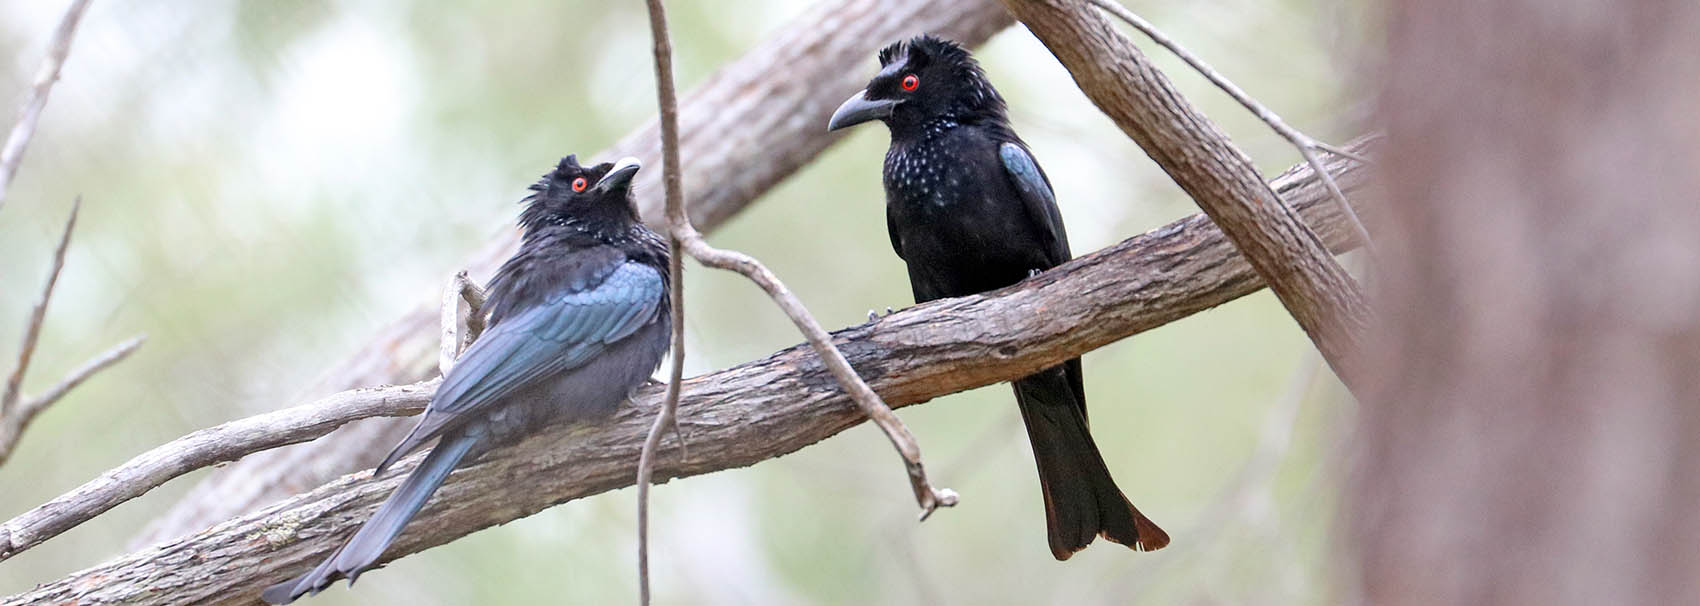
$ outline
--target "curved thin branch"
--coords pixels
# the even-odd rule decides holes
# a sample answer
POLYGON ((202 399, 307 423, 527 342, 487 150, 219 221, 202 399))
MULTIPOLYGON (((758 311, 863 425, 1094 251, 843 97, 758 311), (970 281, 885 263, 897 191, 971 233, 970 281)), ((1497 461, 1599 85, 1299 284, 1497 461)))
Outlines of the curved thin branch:
POLYGON ((37 346, 46 311, 59 277, 63 269, 66 255, 80 210, 81 201, 80 197, 75 200, 60 239, 54 251, 44 286, 30 313, 17 357, 17 363, 5 382, 4 391, 0 393, 0 418, 9 418, 17 405, 22 399, 22 382, 27 372, 37 346))
POLYGON ((647 0, 646 4, 650 24, 659 114, 659 128, 663 162, 665 207, 669 252, 669 297, 671 366, 663 402, 642 445, 635 482, 637 489, 637 551, 640 605, 649 606, 651 599, 648 550, 649 510, 649 492, 654 466, 654 458, 668 425, 677 426, 677 411, 680 399, 685 351, 684 291, 682 242, 678 234, 690 229, 690 220, 684 203, 678 140, 678 105, 672 67, 672 49, 664 2, 660 0, 647 0))
MULTIPOLYGON (((1252 268, 1207 217, 1195 215, 1074 261, 999 292, 925 304, 831 335, 838 348, 887 401, 900 406, 1028 374, 1112 342, 1249 294, 1263 287, 1252 268)), ((72 600, 84 605, 246 603, 265 584, 300 572, 334 548, 365 519, 405 473, 376 478, 356 473, 270 508, 129 555, 0 602, 5 605, 72 600)), ((386 557, 393 559, 567 500, 631 485, 649 414, 664 395, 651 385, 602 425, 555 427, 513 448, 494 453, 469 473, 456 473, 386 557), (522 476, 539 481, 515 484, 508 479, 522 476)), ((796 346, 755 362, 685 381, 682 400, 695 447, 689 460, 657 462, 656 476, 665 479, 745 466, 797 450, 864 421, 811 348, 796 346)), ((260 450, 274 434, 327 434, 335 421, 319 422, 317 414, 344 420, 365 416, 409 414, 422 409, 434 385, 347 392, 315 405, 237 421, 245 430, 225 430, 221 439, 178 440, 124 466, 143 478, 134 487, 94 481, 86 492, 90 500, 147 491, 161 476, 186 472, 173 448, 214 449, 222 459, 260 450)), ((1275 186, 1337 251, 1349 249, 1355 240, 1308 167, 1298 167, 1276 179, 1275 186)), ((1368 171, 1343 163, 1333 169, 1350 192, 1363 187, 1368 171)), ((51 519, 54 509, 77 507, 73 492, 43 511, 51 519)), ((88 517, 52 523, 67 529, 88 517)))

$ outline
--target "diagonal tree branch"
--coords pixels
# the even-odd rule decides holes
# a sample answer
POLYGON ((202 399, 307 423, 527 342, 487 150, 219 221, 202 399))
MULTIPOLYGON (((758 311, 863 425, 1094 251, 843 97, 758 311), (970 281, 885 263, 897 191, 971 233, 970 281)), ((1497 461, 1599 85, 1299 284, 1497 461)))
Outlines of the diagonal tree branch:
POLYGON ((1291 126, 1277 114, 1251 96, 1204 61, 1141 17, 1114 0, 1088 0, 1094 5, 1116 16, 1177 56, 1252 113, 1296 148, 1304 159, 1319 176, 1333 198, 1350 222, 1363 246, 1363 250, 1373 256, 1374 247, 1370 235, 1331 175, 1324 167, 1316 152, 1322 150, 1362 162, 1367 161, 1364 157, 1315 139, 1291 126))
MULTIPOLYGON (((836 92, 863 85, 870 47, 929 30, 975 46, 1012 23, 1008 13, 994 0, 836 0, 818 3, 681 98, 679 122, 683 179, 716 185, 693 193, 689 211, 694 225, 708 233, 840 139, 843 133, 824 133, 820 127, 841 100, 836 92)), ((215 472, 132 543, 135 547, 178 536, 321 484, 337 476, 374 465, 411 425, 400 420, 353 426, 307 449, 285 449, 244 460, 215 472)), ((360 351, 331 367, 320 380, 293 399, 300 400, 364 386, 418 382, 436 374, 439 301, 428 301, 376 333, 360 351)), ((652 122, 595 156, 604 160, 636 155, 645 165, 659 166, 659 128, 652 122)), ((462 265, 481 284, 517 246, 517 235, 507 231, 462 265)), ((663 226, 661 171, 641 171, 633 187, 642 215, 659 229, 663 226)))
MULTIPOLYGON (((1209 219, 1195 215, 1072 262, 1000 292, 921 305, 832 335, 839 349, 887 402, 900 406, 1024 375, 1084 352, 1243 296, 1263 287, 1253 270, 1209 219)), ((71 600, 81 604, 246 603, 265 584, 301 571, 339 544, 393 488, 403 473, 376 479, 356 473, 271 508, 124 557, 0 602, 5 605, 71 600)), ((471 473, 457 473, 388 556, 394 559, 577 497, 631 485, 637 454, 663 390, 651 385, 606 423, 592 427, 557 427, 489 458, 471 473), (542 481, 515 484, 505 479, 521 475, 542 481)), ((810 348, 799 345, 758 361, 686 381, 682 392, 696 456, 682 462, 657 461, 658 478, 680 477, 744 466, 797 450, 864 421, 810 348)), ((65 522, 60 514, 88 498, 121 503, 114 493, 141 494, 169 475, 188 472, 174 461, 198 449, 224 449, 197 464, 270 447, 261 437, 284 433, 303 440, 330 432, 333 423, 314 420, 333 415, 336 423, 369 416, 409 414, 423 407, 434 385, 348 391, 337 400, 229 423, 247 425, 243 430, 211 428, 164 446, 125 465, 142 485, 98 481, 0 526, 0 533, 36 543, 88 518, 65 522)), ((1307 166, 1299 166, 1276 179, 1273 185, 1341 252, 1356 240, 1307 166)), ((1363 189, 1369 171, 1343 160, 1329 166, 1349 192, 1363 189)))
POLYGON ((1211 122, 1197 111, 1124 35, 1110 25, 1088 0, 1004 0, 1005 6, 1045 44, 1073 76, 1082 91, 1179 184, 1242 251, 1345 384, 1356 391, 1362 382, 1360 340, 1371 313, 1355 280, 1330 255, 1320 239, 1258 175, 1248 158, 1211 122))
POLYGON ((3 208, 10 184, 16 173, 53 87, 69 54, 70 47, 81 18, 90 0, 73 0, 55 31, 46 56, 25 102, 20 111, 18 120, 0 149, 0 208, 3 208))

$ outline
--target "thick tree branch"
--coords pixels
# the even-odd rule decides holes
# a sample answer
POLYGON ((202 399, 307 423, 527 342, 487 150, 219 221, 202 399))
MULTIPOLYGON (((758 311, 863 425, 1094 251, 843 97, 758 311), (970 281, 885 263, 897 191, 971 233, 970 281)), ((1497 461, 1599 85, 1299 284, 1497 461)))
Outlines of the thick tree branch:
MULTIPOLYGON (((1074 261, 1000 292, 924 304, 833 335, 835 344, 887 402, 900 406, 1025 375, 1096 348, 1254 292, 1263 285, 1246 261, 1206 217, 1195 215, 1074 261)), ((383 479, 354 473, 312 492, 196 534, 151 547, 0 602, 6 605, 75 600, 80 604, 190 604, 247 603, 264 584, 298 573, 337 546, 391 490, 417 458, 383 479)), ((595 426, 556 427, 491 457, 468 472, 456 473, 387 556, 392 559, 576 498, 632 484, 637 454, 664 389, 651 385, 609 421, 595 426)), ((864 421, 866 416, 851 404, 811 348, 797 345, 765 359, 685 381, 682 395, 696 455, 685 461, 657 460, 656 476, 670 479, 745 466, 803 448, 864 421)), ((1339 252, 1354 246, 1355 238, 1308 167, 1296 167, 1274 184, 1339 252)), ((382 387, 383 398, 344 393, 364 416, 406 414, 423 406, 432 386, 416 386, 409 393, 382 387)), ((1368 171, 1343 159, 1329 166, 1349 192, 1363 189, 1368 171)), ((292 425, 253 427, 254 437, 300 430, 300 418, 292 425)), ((226 456, 254 449, 243 443, 229 446, 226 456)), ((306 433, 330 431, 317 424, 306 433)))
POLYGON ((1071 72, 1079 87, 1188 193, 1246 256, 1348 387, 1356 389, 1360 382, 1360 339, 1371 313, 1354 279, 1329 254, 1319 237, 1261 180, 1247 157, 1212 123, 1197 111, 1127 38, 1109 24, 1088 0, 1003 0, 1013 14, 1029 28, 1071 72))
POLYGON ((90 0, 73 0, 54 33, 47 56, 38 72, 28 97, 20 111, 18 120, 0 149, 0 208, 3 208, 10 184, 15 175, 54 84, 58 80, 80 20, 90 0))
MULTIPOLYGON (((708 233, 841 138, 842 133, 825 133, 821 127, 841 100, 839 92, 864 85, 872 49, 899 38, 929 30, 975 46, 1011 23, 1009 15, 993 0, 842 0, 815 5, 680 99, 680 137, 683 179, 716 185, 694 193, 689 209, 694 225, 708 233)), ((359 424, 305 449, 285 449, 244 460, 215 472, 132 544, 140 546, 196 530, 359 469, 374 465, 409 427, 409 422, 359 424)), ((436 375, 439 301, 429 301, 377 332, 360 351, 337 364, 294 400, 370 385, 413 383, 436 375)), ((606 160, 635 155, 647 165, 659 165, 659 132, 653 122, 595 156, 606 160)), ((660 171, 641 171, 633 188, 643 216, 659 229, 664 219, 660 171)), ((517 246, 517 233, 504 233, 463 265, 481 283, 517 246)))

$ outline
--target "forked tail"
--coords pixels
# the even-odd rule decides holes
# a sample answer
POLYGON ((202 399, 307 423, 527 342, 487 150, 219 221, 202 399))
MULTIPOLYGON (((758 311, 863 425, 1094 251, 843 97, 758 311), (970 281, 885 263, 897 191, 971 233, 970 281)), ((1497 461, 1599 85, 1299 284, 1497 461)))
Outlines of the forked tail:
POLYGON ((1168 535, 1132 505, 1116 485, 1088 430, 1084 406, 1061 368, 1056 367, 1014 382, 1014 387, 1036 461, 1046 510, 1049 546, 1057 560, 1065 560, 1088 545, 1098 536, 1140 551, 1158 550, 1169 543, 1168 535))
POLYGON ((477 437, 459 434, 445 436, 351 539, 313 570, 302 576, 267 588, 260 597, 269 604, 287 604, 306 594, 321 591, 339 578, 348 578, 351 585, 360 574, 371 567, 476 443, 477 437))

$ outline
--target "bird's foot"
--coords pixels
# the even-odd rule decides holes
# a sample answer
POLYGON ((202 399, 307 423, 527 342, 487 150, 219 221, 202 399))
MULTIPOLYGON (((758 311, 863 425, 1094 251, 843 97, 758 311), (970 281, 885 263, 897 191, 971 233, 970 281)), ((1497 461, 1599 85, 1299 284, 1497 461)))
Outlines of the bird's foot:
POLYGON ((672 424, 675 436, 679 445, 680 459, 681 464, 689 461, 688 441, 682 427, 682 424, 676 413, 672 424))

